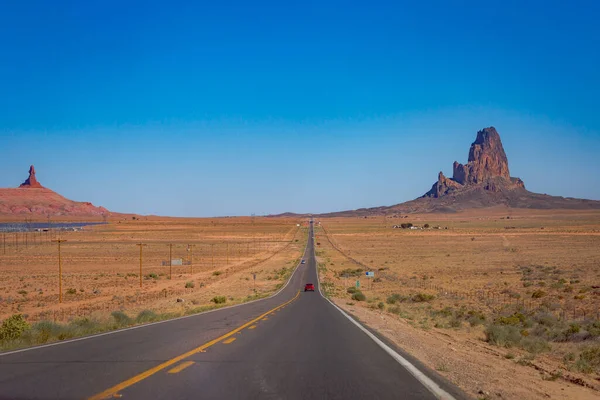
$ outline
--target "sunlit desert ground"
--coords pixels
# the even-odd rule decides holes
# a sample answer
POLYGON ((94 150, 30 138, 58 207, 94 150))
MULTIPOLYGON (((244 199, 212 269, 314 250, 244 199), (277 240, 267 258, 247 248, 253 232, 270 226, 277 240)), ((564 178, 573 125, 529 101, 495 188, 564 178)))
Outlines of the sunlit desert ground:
POLYGON ((0 319, 18 313, 24 314, 30 322, 41 320, 66 321, 78 317, 100 316, 120 309, 131 314, 149 308, 158 312, 177 312, 196 305, 209 304, 215 296, 225 296, 229 304, 267 295, 283 283, 301 256, 306 242, 306 222, 298 219, 266 218, 259 217, 198 219, 144 217, 109 219, 108 224, 86 227, 80 231, 0 233, 0 319), (59 300, 59 264, 57 239, 61 239, 62 287, 62 304, 59 300), (142 272, 140 280, 140 242, 142 246, 142 272))
POLYGON ((320 220, 316 235, 322 285, 338 304, 381 331, 435 369, 468 390, 475 396, 484 397, 479 391, 490 392, 489 398, 502 398, 494 395, 494 390, 508 398, 543 398, 556 389, 565 398, 585 398, 599 396, 598 392, 571 392, 587 386, 599 387, 600 363, 600 212, 540 211, 496 209, 453 214, 398 215, 363 218, 333 218, 320 220), (408 223, 421 229, 401 229, 392 226, 408 223), (365 298, 362 302, 354 293, 357 282, 365 298), (373 271, 374 278, 366 278, 365 271, 373 271), (509 384, 510 379, 517 379, 517 383, 509 384), (517 335, 514 339, 502 335, 517 335))

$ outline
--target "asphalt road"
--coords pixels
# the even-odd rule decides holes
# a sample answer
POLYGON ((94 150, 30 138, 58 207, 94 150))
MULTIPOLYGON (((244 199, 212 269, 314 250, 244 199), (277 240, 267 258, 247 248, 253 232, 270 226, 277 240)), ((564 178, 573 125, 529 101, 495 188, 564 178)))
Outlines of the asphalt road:
MULTIPOLYGON (((313 244, 310 239, 305 254, 306 264, 300 264, 286 287, 274 297, 248 304, 180 319, 25 351, 0 355, 0 399, 63 399, 104 398, 142 399, 435 399, 434 394, 319 293, 313 244), (302 292, 306 282, 315 283, 317 292, 302 292)), ((456 389, 443 382, 441 386, 453 394, 456 389)))

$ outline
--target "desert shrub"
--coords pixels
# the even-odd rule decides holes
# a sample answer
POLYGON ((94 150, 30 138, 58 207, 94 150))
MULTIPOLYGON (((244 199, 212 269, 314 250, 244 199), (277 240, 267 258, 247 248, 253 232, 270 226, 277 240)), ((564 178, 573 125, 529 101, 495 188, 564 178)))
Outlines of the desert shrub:
POLYGON ((111 313, 111 315, 115 321, 116 325, 120 327, 123 326, 129 325, 131 322, 131 318, 121 311, 115 311, 111 313))
POLYGON ((586 349, 581 352, 579 358, 576 363, 575 367, 578 371, 586 373, 592 373, 597 370, 600 370, 600 346, 595 346, 586 349))
POLYGON ((136 320, 136 322, 141 323, 151 322, 156 320, 159 318, 158 317, 153 311, 149 310, 143 310, 137 315, 136 320))
POLYGON ((531 297, 537 299, 537 298, 541 298, 545 296, 546 296, 547 293, 545 291, 541 290, 537 290, 532 293, 531 297))
POLYGON ((546 351, 550 351, 550 345, 545 339, 537 337, 524 337, 521 342, 521 347, 525 350, 531 353, 536 354, 546 351))
POLYGON ((400 225, 402 229, 407 229, 412 227, 414 225, 411 223, 403 223, 400 225))
POLYGON ((436 297, 433 295, 431 295, 423 293, 417 293, 412 297, 412 301, 415 302, 427 302, 431 301, 436 297))
POLYGON ((560 324, 557 318, 553 315, 549 313, 541 313, 534 316, 534 320, 539 324, 548 327, 554 327, 560 324))
POLYGON ((194 282, 190 281, 189 281, 185 283, 185 288, 194 288, 195 286, 194 282))
POLYGON ((462 320, 459 318, 455 316, 456 317, 451 318, 449 322, 449 326, 453 328, 458 328, 462 326, 462 320))
POLYGON ((145 279, 155 279, 155 280, 159 278, 157 274, 153 273, 152 273, 145 275, 145 279))
POLYGON ((215 271, 211 274, 214 276, 218 276, 222 274, 222 272, 220 271, 215 271))
POLYGON ((390 295, 386 300, 387 303, 391 305, 396 303, 405 301, 406 299, 405 297, 399 294, 395 293, 395 294, 390 295))
POLYGON ((527 325, 527 319, 525 315, 516 311, 515 313, 509 316, 499 316, 494 320, 494 324, 500 325, 511 326, 527 325))
POLYGON ((600 320, 595 320, 597 321, 589 322, 585 327, 585 329, 592 338, 600 336, 600 320))
POLYGON ((349 294, 353 294, 359 291, 359 289, 353 286, 352 287, 348 287, 347 289, 347 293, 349 294))
POLYGON ((519 344, 522 338, 522 336, 518 328, 514 326, 510 325, 499 325, 493 324, 488 326, 485 330, 486 341, 497 346, 510 348, 519 344))
POLYGON ((78 291, 74 288, 68 288, 66 292, 67 294, 72 295, 76 294, 77 292, 78 291))
POLYGON ((480 312, 472 310, 468 312, 467 323, 468 321, 471 326, 476 326, 481 324, 485 322, 486 318, 484 314, 480 312))
POLYGON ((50 339, 57 338, 62 334, 63 328, 59 324, 49 321, 41 321, 32 325, 31 330, 30 328, 24 336, 24 338, 27 342, 34 345, 47 343, 50 339))
POLYGON ((23 295, 21 296, 25 296, 29 293, 25 290, 20 290, 16 293, 23 295))
POLYGON ((523 287, 529 287, 533 285, 533 283, 529 281, 525 281, 527 282, 523 282, 523 287))
POLYGON ((428 223, 424 224, 423 228, 424 227, 425 228, 429 228, 430 226, 428 223))
POLYGON ((226 303, 227 299, 225 296, 216 296, 212 298, 211 301, 216 304, 222 304, 226 303))
POLYGON ((353 294, 351 298, 356 301, 365 301, 366 299, 366 297, 362 292, 358 291, 353 294))
POLYGON ((385 304, 383 302, 379 302, 377 305, 377 307, 381 310, 383 310, 385 308, 385 304))
POLYGON ((440 315, 444 317, 449 317, 454 315, 454 309, 451 307, 446 307, 441 310, 434 312, 434 315, 440 315))
POLYGON ((24 332, 29 329, 29 325, 22 314, 16 314, 9 317, 3 321, 0 327, 0 341, 7 341, 19 339, 24 332))

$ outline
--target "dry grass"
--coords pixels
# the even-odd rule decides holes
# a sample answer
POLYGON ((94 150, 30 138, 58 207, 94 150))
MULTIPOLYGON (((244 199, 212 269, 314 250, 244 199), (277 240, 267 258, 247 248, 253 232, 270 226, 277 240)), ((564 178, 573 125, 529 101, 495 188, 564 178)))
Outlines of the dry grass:
POLYGON ((119 309, 134 312, 150 308, 161 313, 207 303, 216 296, 225 296, 231 301, 239 302, 251 296, 261 296, 274 290, 281 284, 300 256, 306 240, 306 228, 298 229, 296 219, 257 218, 180 219, 176 218, 149 218, 112 220, 109 224, 85 229, 81 232, 60 232, 60 238, 68 240, 61 245, 63 268, 63 304, 58 304, 58 259, 57 244, 50 241, 57 238, 58 233, 29 233, 25 248, 25 237, 20 233, 18 250, 14 243, 14 234, 7 234, 6 254, 0 241, 0 320, 17 313, 26 314, 29 322, 45 319, 62 322, 77 317, 106 314, 119 309), (144 243, 142 288, 140 288, 139 271, 139 242, 144 243), (172 267, 172 279, 169 279, 169 243, 173 259, 182 259, 185 265, 172 267), (178 297, 185 301, 176 303, 178 297))

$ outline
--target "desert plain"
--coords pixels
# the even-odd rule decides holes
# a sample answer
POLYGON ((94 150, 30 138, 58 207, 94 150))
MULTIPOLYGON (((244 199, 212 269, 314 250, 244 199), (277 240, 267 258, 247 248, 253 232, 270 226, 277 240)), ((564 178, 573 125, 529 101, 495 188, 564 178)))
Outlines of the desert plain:
POLYGON ((335 303, 425 364, 479 399, 598 398, 600 385, 600 212, 510 209, 498 207, 489 209, 446 214, 403 214, 347 218, 317 218, 316 242, 322 288, 335 303), (373 272, 373 277, 366 277, 366 271, 373 272))

